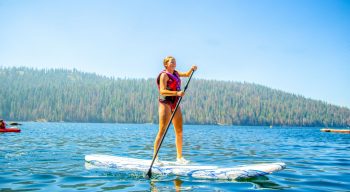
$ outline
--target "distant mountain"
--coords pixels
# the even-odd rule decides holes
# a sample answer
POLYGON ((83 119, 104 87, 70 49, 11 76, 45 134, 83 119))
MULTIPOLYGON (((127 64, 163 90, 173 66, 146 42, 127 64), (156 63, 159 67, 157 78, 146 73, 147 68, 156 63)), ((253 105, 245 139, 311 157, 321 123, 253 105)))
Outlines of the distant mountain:
MULTIPOLYGON (((41 70, 21 67, 17 68, 1 68, 0 69, 0 117, 6 120, 29 121, 102 122, 137 123, 158 123, 158 92, 155 79, 131 79, 111 78, 90 73, 86 73, 75 70, 55 69, 41 70)), ((293 126, 319 126, 342 127, 350 125, 350 109, 333 105, 277 90, 256 84, 209 80, 193 79, 181 105, 184 116, 184 122, 190 124, 256 125, 293 126)))

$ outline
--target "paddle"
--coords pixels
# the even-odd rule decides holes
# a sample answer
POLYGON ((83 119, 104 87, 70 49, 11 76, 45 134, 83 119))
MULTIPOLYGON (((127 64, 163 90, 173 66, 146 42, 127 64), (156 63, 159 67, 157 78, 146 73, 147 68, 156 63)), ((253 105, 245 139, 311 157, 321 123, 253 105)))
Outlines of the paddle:
MULTIPOLYGON (((180 97, 172 114, 166 129, 162 137, 156 152, 153 158, 149 169, 146 175, 149 178, 151 178, 152 174, 152 167, 154 163, 155 159, 157 156, 164 139, 166 134, 167 134, 167 132, 174 116, 182 99, 182 97, 180 97)), ((191 73, 191 74, 184 89, 184 91, 185 93, 187 89, 190 81, 192 77, 192 76, 194 73, 193 69, 191 73)))

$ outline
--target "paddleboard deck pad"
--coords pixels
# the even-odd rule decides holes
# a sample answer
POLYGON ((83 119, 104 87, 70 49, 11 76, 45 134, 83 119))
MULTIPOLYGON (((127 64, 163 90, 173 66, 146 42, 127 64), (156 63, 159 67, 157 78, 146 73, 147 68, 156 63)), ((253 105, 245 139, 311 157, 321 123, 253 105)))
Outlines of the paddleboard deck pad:
MULTIPOLYGON (((229 180, 242 179, 266 175, 278 171, 282 170, 286 168, 286 164, 282 162, 270 163, 247 165, 226 168, 215 166, 210 166, 194 165, 190 164, 186 165, 179 165, 174 162, 166 161, 161 161, 163 165, 154 164, 152 168, 152 174, 170 175, 187 176, 194 178, 203 179, 222 179, 229 180)), ((122 157, 107 155, 103 155, 94 154, 90 155, 85 155, 85 167, 88 169, 104 168, 123 171, 140 171, 145 173, 148 172, 149 167, 151 163, 151 160, 138 159, 132 158, 122 157)))

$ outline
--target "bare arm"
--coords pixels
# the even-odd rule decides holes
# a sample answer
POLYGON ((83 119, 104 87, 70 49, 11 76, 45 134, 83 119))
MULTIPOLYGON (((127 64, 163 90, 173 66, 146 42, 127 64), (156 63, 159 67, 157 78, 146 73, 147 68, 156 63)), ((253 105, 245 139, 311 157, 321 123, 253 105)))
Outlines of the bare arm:
POLYGON ((193 66, 192 66, 190 70, 186 72, 178 72, 181 78, 182 77, 189 77, 191 75, 192 71, 193 71, 197 70, 197 66, 195 65, 193 66))

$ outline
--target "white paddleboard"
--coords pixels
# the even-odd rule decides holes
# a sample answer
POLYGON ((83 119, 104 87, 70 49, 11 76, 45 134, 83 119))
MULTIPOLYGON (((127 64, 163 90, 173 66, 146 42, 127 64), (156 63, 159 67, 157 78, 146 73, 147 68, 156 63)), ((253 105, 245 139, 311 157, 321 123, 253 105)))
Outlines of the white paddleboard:
MULTIPOLYGON (((228 168, 224 168, 216 166, 188 165, 179 165, 174 162, 166 161, 162 161, 163 164, 161 165, 154 164, 152 170, 153 174, 171 175, 186 176, 203 179, 234 179, 247 178, 265 175, 270 174, 277 171, 283 170, 286 166, 286 164, 282 162, 247 165, 232 167, 228 168)), ((151 160, 138 159, 132 158, 122 157, 107 155, 103 155, 94 154, 85 156, 86 166, 87 169, 102 168, 107 168, 115 170, 133 171, 137 171, 148 172, 149 167, 151 163, 151 160)))

